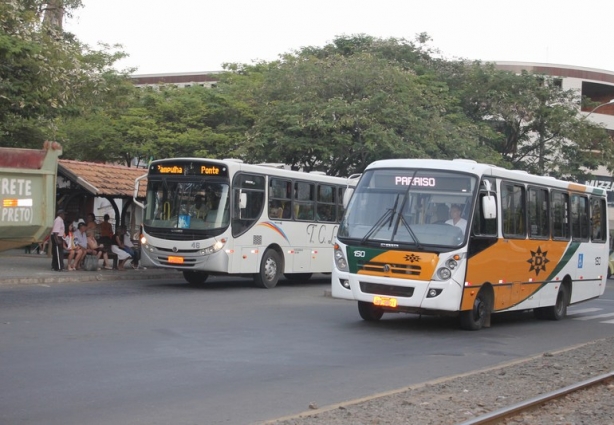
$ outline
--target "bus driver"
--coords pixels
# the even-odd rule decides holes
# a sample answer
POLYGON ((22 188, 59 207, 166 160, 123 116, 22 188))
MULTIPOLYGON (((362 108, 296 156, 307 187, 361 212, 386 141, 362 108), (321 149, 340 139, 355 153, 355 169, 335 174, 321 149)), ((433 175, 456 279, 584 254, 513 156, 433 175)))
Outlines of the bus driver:
POLYGON ((464 234, 465 230, 467 226, 467 221, 461 217, 461 207, 457 204, 453 204, 450 208, 450 219, 444 223, 455 226, 460 228, 464 234))

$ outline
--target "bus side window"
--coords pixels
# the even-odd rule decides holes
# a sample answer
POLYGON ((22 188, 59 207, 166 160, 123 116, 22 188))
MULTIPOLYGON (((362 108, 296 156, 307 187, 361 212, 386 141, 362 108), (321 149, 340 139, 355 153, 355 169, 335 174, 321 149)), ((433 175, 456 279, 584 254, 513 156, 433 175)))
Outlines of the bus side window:
POLYGON ((528 191, 528 205, 527 205, 529 221, 529 234, 530 238, 548 238, 550 233, 549 214, 548 197, 548 193, 547 189, 539 188, 530 188, 528 191))
POLYGON ((269 183, 269 205, 268 209, 270 218, 290 218, 291 214, 290 206, 291 202, 290 198, 291 190, 291 181, 277 178, 271 176, 269 183))
POLYGON ((581 239, 589 239, 589 208, 588 197, 574 194, 571 197, 572 215, 571 213, 572 231, 572 237, 574 240, 581 239))
POLYGON ((502 205, 501 205, 503 225, 503 233, 504 237, 525 238, 526 230, 524 225, 525 221, 525 190, 524 186, 507 183, 501 184, 501 195, 502 205))
POLYGON ((606 225, 605 221, 606 217, 605 200, 598 198, 591 198, 591 236, 593 241, 600 242, 606 242, 605 233, 606 225))
POLYGON ((551 191, 551 205, 552 227, 552 237, 555 239, 561 239, 568 240, 570 235, 569 230, 569 194, 558 191, 551 191))
POLYGON ((304 182, 295 182, 294 205, 294 218, 300 220, 314 220, 315 192, 315 184, 304 182))

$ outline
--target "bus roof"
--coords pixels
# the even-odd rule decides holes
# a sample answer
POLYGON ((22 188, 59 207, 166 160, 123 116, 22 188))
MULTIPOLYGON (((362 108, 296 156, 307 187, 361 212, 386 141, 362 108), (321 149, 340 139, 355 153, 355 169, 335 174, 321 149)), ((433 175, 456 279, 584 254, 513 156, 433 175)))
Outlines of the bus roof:
POLYGON ((569 190, 592 193, 598 195, 605 195, 605 190, 579 183, 561 180, 548 176, 542 176, 531 174, 525 171, 517 170, 510 170, 494 165, 479 163, 473 160, 459 159, 452 160, 430 159, 389 159, 376 161, 371 164, 364 170, 390 168, 418 168, 455 171, 473 174, 477 176, 485 176, 498 177, 521 182, 569 190))
POLYGON ((156 160, 149 165, 149 169, 157 164, 171 164, 174 162, 212 163, 227 166, 231 174, 241 171, 246 172, 264 174, 293 179, 299 179, 334 184, 340 184, 345 185, 349 184, 354 185, 357 181, 351 181, 349 177, 341 177, 329 176, 321 172, 309 172, 297 171, 281 168, 279 168, 279 164, 264 163, 260 164, 248 164, 239 160, 231 159, 215 159, 203 158, 179 157, 177 158, 171 158, 156 160))

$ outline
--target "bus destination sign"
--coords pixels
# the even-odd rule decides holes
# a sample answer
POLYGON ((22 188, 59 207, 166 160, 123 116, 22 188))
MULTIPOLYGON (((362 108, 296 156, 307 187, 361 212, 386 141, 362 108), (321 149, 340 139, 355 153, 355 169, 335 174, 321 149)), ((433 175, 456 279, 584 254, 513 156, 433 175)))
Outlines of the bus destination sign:
POLYGON ((170 162, 165 162, 153 164, 150 167, 150 174, 165 175, 202 175, 219 177, 220 176, 228 176, 228 170, 226 166, 222 164, 211 163, 204 161, 200 162, 196 161, 185 162, 181 161, 168 161, 170 162))
POLYGON ((415 174, 411 172, 400 171, 394 172, 377 170, 374 175, 376 187, 393 189, 394 188, 411 186, 416 189, 419 188, 441 191, 467 192, 472 189, 474 178, 459 175, 454 175, 447 173, 434 173, 429 174, 421 173, 415 174))

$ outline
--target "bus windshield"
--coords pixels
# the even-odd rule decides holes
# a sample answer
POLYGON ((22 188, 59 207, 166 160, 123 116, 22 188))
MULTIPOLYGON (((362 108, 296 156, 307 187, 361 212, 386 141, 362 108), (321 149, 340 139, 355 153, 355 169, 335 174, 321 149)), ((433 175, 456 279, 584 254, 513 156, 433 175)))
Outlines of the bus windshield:
POLYGON ((229 185, 227 181, 219 181, 191 176, 189 180, 174 178, 150 178, 148 182, 143 224, 161 229, 202 229, 202 230, 227 227, 229 223, 229 185))
POLYGON ((418 249, 425 245, 436 245, 446 247, 458 247, 464 243, 477 183, 476 177, 462 173, 421 169, 375 169, 366 171, 357 186, 339 229, 338 235, 340 239, 358 239, 363 242, 390 243, 402 245, 411 245, 418 249))

